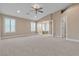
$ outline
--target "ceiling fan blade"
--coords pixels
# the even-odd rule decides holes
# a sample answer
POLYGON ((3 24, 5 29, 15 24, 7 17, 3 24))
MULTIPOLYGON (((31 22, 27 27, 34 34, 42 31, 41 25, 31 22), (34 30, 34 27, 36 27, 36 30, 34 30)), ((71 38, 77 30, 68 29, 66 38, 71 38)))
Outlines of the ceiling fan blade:
POLYGON ((33 7, 32 10, 35 10, 33 7))
POLYGON ((43 9, 41 6, 39 9, 43 9))
POLYGON ((43 11, 39 11, 37 12, 43 13, 43 11))

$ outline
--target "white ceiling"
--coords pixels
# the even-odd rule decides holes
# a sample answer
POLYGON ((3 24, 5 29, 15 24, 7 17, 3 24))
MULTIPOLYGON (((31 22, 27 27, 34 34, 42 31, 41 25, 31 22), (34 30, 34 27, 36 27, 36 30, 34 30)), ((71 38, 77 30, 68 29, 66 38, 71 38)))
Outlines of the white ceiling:
POLYGON ((70 5, 72 4, 69 3, 40 3, 39 5, 43 7, 43 9, 44 13, 38 13, 38 16, 37 14, 38 17, 35 17, 36 14, 31 11, 31 5, 34 3, 0 3, 0 13, 1 13, 5 14, 19 17, 26 18, 30 20, 37 20, 51 13, 53 13, 61 9, 65 8, 70 5), (19 13, 17 13, 17 9, 18 10, 22 11, 19 13))

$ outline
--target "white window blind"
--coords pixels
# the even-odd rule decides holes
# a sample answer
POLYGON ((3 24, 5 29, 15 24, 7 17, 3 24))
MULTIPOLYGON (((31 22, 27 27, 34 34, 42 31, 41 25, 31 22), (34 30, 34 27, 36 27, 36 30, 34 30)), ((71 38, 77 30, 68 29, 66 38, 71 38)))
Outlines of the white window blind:
POLYGON ((15 23, 15 19, 9 18, 10 17, 5 17, 4 20, 4 29, 5 33, 10 32, 15 32, 15 25, 16 27, 15 23))
POLYGON ((31 22, 31 32, 35 32, 36 30, 36 23, 35 22, 31 22))

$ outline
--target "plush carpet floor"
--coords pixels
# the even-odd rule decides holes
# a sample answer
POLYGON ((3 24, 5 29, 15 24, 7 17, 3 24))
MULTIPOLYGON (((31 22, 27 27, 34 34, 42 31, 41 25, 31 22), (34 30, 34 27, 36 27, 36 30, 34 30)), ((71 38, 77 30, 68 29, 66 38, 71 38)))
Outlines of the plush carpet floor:
POLYGON ((0 40, 0 56, 76 56, 74 55, 79 56, 79 43, 77 42, 73 42, 63 39, 58 38, 54 38, 51 36, 40 36, 36 35, 38 36, 24 37, 14 38, 10 39, 0 40))

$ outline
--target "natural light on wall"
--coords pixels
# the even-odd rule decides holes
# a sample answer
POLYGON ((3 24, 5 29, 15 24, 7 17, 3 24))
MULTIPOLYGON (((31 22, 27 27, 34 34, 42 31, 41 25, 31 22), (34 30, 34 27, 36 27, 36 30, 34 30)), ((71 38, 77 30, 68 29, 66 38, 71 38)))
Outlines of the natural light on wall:
POLYGON ((10 17, 5 17, 4 20, 4 25, 5 23, 4 28, 5 28, 4 31, 5 33, 10 32, 15 32, 15 28, 16 24, 15 26, 16 22, 15 24, 15 19, 9 18, 10 17))

